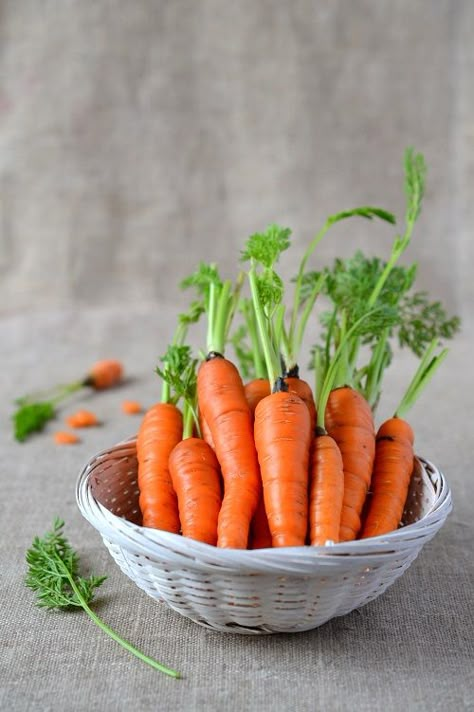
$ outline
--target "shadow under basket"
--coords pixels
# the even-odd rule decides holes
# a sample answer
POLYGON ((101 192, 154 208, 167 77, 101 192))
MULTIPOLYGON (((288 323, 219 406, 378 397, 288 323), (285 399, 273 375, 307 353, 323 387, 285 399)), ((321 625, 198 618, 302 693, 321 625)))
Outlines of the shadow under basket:
POLYGON ((136 440, 132 439, 117 445, 93 457, 79 475, 76 491, 78 505, 84 517, 99 531, 108 550, 122 571, 150 596, 166 603, 174 610, 199 624, 218 631, 251 634, 306 631, 317 627, 334 617, 344 615, 376 598, 404 572, 443 524, 452 507, 450 490, 443 475, 434 465, 420 457, 415 458, 415 468, 401 526, 398 530, 379 537, 321 547, 294 547, 245 551, 216 548, 178 535, 143 527, 138 502, 136 440))

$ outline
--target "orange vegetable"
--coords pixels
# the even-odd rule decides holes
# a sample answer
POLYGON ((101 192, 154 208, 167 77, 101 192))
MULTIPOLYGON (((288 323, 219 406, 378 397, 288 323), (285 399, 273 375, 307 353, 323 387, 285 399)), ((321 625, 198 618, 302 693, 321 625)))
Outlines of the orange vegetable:
POLYGON ((220 471, 219 463, 213 450, 203 439, 191 437, 179 442, 172 451, 169 458, 169 467, 172 483, 177 496, 179 512, 183 536, 213 545, 217 544, 217 526, 222 497, 220 471))
POLYGON ((314 432, 317 417, 315 404, 312 390, 308 383, 305 380, 301 379, 297 376, 285 376, 285 382, 288 386, 289 392, 297 395, 307 404, 311 419, 311 431, 314 432))
POLYGON ((268 548, 272 547, 272 538, 265 509, 263 493, 258 502, 257 509, 251 523, 250 534, 250 544, 249 548, 254 549, 268 548))
POLYGON ((61 445, 76 444, 80 442, 80 440, 76 434, 70 433, 66 431, 57 431, 54 435, 54 440, 57 445, 61 445))
POLYGON ((342 457, 344 472, 344 495, 339 538, 341 542, 355 539, 360 531, 361 523, 361 515, 365 500, 370 484, 375 454, 375 438, 374 427, 371 409, 367 402, 360 393, 350 387, 345 386, 331 391, 328 401, 325 414, 325 424, 327 432, 337 442, 342 457))
POLYGON ((260 401, 255 412, 255 441, 261 470, 265 507, 274 547, 305 545, 308 523, 308 476, 309 454, 311 439, 311 421, 307 406, 297 395, 283 391, 278 391, 260 401))
POLYGON ((309 537, 311 545, 324 546, 329 539, 336 544, 339 540, 339 534, 344 491, 344 480, 343 463, 340 451, 334 439, 323 432, 319 435, 318 431, 314 440, 311 458, 311 464, 309 506, 309 537))
POLYGON ((123 378, 123 368, 122 363, 116 360, 109 359, 96 362, 91 368, 84 382, 84 385, 89 385, 98 390, 106 389, 117 384, 123 378))
POLYGON ((361 538, 383 535, 398 528, 402 517, 413 469, 414 453, 413 449, 414 435, 411 427, 403 418, 393 417, 383 423, 379 428, 376 439, 376 453, 371 488, 372 494, 361 534, 361 538))
POLYGON ((96 416, 93 412, 87 410, 81 409, 66 418, 66 422, 70 427, 75 428, 81 428, 95 426, 99 424, 99 422, 96 416))
POLYGON ((264 378, 256 378, 246 384, 245 385, 245 393, 250 409, 253 418, 254 416, 256 407, 262 399, 270 394, 270 387, 268 379, 264 378))
POLYGON ((215 447, 211 431, 206 421, 200 412, 199 417, 199 423, 201 431, 202 439, 215 451, 215 447))
POLYGON ((183 424, 181 414, 177 407, 169 403, 158 403, 148 410, 143 419, 139 429, 137 441, 139 504, 143 517, 143 525, 179 534, 180 528, 177 499, 173 487, 169 470, 169 456, 174 447, 181 441, 183 424))
POLYGON ((257 456, 254 443, 251 413, 246 399, 244 387, 238 371, 232 363, 219 354, 211 353, 199 368, 197 378, 197 389, 199 409, 209 427, 215 447, 216 454, 221 467, 224 484, 224 495, 218 523, 218 546, 222 547, 247 549, 250 523, 256 509, 261 489, 261 484, 257 456))
POLYGON ((143 409, 141 404, 137 401, 133 400, 124 400, 121 405, 122 410, 125 414, 132 415, 141 413, 143 409))

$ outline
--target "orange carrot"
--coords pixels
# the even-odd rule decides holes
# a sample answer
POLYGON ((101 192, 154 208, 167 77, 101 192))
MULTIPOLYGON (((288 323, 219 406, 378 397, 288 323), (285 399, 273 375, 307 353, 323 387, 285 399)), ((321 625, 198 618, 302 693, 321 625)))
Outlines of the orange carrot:
POLYGON ((372 413, 369 405, 362 395, 351 387, 346 386, 332 390, 328 400, 325 416, 325 424, 327 432, 337 443, 341 453, 344 469, 344 496, 339 539, 343 542, 355 539, 359 532, 361 524, 360 518, 366 496, 369 489, 375 454, 375 437, 372 413))
POLYGON ((378 431, 376 439, 376 453, 371 487, 372 495, 364 525, 361 534, 361 538, 378 536, 397 529, 401 520, 413 469, 414 455, 413 447, 414 435, 411 426, 402 418, 393 417, 382 424, 378 431))
POLYGON ((404 418, 406 412, 410 409, 447 355, 447 349, 443 349, 435 356, 439 341, 435 338, 428 346, 408 387, 393 417, 383 423, 377 432, 375 462, 371 488, 372 492, 361 536, 363 538, 382 535, 397 528, 401 520, 409 488, 411 476, 413 470, 414 452, 413 448, 414 438, 413 430, 404 418))
POLYGON ((265 509, 263 493, 257 506, 257 509, 251 523, 250 532, 250 544, 249 548, 253 549, 270 548, 272 545, 272 538, 265 509))
POLYGON ((75 444, 81 442, 77 435, 70 433, 66 431, 57 431, 54 435, 54 440, 57 445, 64 445, 75 444))
POLYGON ((264 378, 256 378, 246 384, 245 385, 245 395, 251 411, 252 417, 254 417, 256 407, 262 399, 270 394, 270 387, 268 379, 264 378))
POLYGON ((143 517, 143 525, 179 534, 180 526, 176 494, 172 485, 168 462, 171 451, 181 441, 182 433, 182 417, 180 412, 174 404, 161 402, 154 405, 145 415, 140 426, 137 442, 139 504, 143 517))
POLYGON ((95 426, 99 424, 97 417, 92 411, 81 409, 66 418, 66 422, 70 427, 75 428, 81 428, 95 426))
POLYGON ((309 536, 311 545, 322 546, 329 540, 335 543, 339 542, 339 534, 344 491, 344 477, 342 457, 335 440, 323 431, 317 433, 312 447, 309 505, 309 536))
POLYGON ((274 547, 305 545, 308 523, 308 472, 311 431, 310 415, 307 406, 297 395, 282 391, 278 391, 260 401, 255 411, 255 441, 260 465, 264 496, 265 508, 274 547))
POLYGON ((142 413, 143 409, 142 405, 137 401, 133 400, 124 400, 121 405, 121 409, 125 414, 132 415, 142 413))
POLYGON ((317 417, 315 404, 312 390, 308 383, 304 380, 299 378, 299 376, 285 376, 285 382, 287 383, 289 392, 298 395, 306 404, 310 413, 311 423, 311 432, 314 432, 317 417))
POLYGON ((197 378, 197 388, 199 408, 210 429, 216 452, 221 467, 224 484, 224 496, 218 522, 218 546, 230 548, 247 548, 250 523, 256 509, 261 489, 261 484, 257 456, 254 443, 250 410, 245 395, 244 385, 236 368, 232 363, 219 354, 210 353, 207 360, 200 365, 197 378))
POLYGON ((199 423, 203 440, 215 451, 215 447, 211 431, 207 422, 200 412, 199 417, 199 423))
POLYGON ((169 463, 169 468, 174 489, 176 493, 183 536, 213 545, 217 544, 217 526, 222 497, 221 493, 220 468, 215 454, 211 447, 203 440, 195 437, 189 437, 177 444, 170 454, 169 463))
POLYGON ((115 385, 122 379, 123 373, 123 367, 120 361, 110 359, 98 361, 92 366, 84 382, 84 385, 89 385, 98 390, 106 389, 115 385))

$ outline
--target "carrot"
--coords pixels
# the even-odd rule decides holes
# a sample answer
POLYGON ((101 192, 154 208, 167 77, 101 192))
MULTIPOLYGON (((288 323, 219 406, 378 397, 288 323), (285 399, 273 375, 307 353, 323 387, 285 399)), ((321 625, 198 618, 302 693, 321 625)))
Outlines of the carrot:
POLYGON ((27 395, 19 398, 15 401, 18 407, 13 416, 15 438, 22 443, 33 433, 43 430, 47 422, 55 418, 57 414, 57 406, 71 395, 85 387, 91 387, 97 389, 104 389, 116 384, 122 377, 123 369, 120 362, 114 360, 98 361, 92 366, 85 378, 66 384, 60 384, 48 390, 27 395))
POLYGON ((57 431, 54 435, 54 440, 57 445, 63 445, 76 444, 80 442, 80 440, 76 434, 70 433, 66 431, 57 431))
POLYGON ((341 541, 347 541, 355 539, 359 532, 361 524, 360 518, 364 503, 370 484, 375 454, 375 434, 372 413, 370 407, 361 394, 351 387, 346 386, 337 388, 331 391, 328 401, 325 416, 325 424, 327 432, 337 443, 342 457, 344 472, 344 495, 339 537, 341 541))
POLYGON ((272 538, 265 509, 263 493, 259 500, 256 511, 251 523, 250 532, 250 549, 270 548, 272 545, 272 538))
POLYGON ((300 379, 298 375, 289 375, 285 377, 285 382, 287 383, 289 392, 298 395, 305 403, 309 411, 311 422, 311 430, 313 433, 316 425, 317 416, 315 404, 312 390, 309 384, 305 380, 300 379))
MULTIPOLYGON (((305 545, 308 523, 308 471, 311 434, 310 414, 306 405, 297 395, 280 390, 271 394, 259 402, 255 414, 255 441, 260 465, 264 496, 265 508, 274 547, 305 545)), ((279 387, 286 387, 282 381, 279 387)))
POLYGON ((360 538, 383 535, 397 528, 400 523, 408 493, 414 460, 414 434, 412 428, 403 417, 412 406, 447 354, 447 349, 442 350, 438 355, 433 356, 438 344, 435 338, 427 349, 393 417, 384 422, 378 430, 376 441, 376 451, 372 484, 372 493, 360 538))
POLYGON ((202 437, 205 442, 215 451, 215 447, 211 431, 201 412, 199 414, 199 423, 202 437))
POLYGON ((148 410, 143 419, 138 432, 137 443, 139 503, 143 518, 143 525, 179 534, 180 525, 176 495, 172 485, 168 463, 170 454, 174 447, 181 441, 182 431, 182 416, 177 407, 171 403, 157 403, 148 410))
POLYGON ((77 428, 89 427, 98 425, 99 421, 96 415, 91 411, 81 409, 66 418, 66 422, 70 427, 77 428))
POLYGON ((376 453, 374 467, 372 489, 372 496, 360 538, 382 535, 397 528, 401 519, 408 491, 411 476, 413 469, 414 453, 413 449, 414 435, 411 427, 404 419, 393 417, 382 424, 378 431, 376 439, 376 453))
POLYGON ((283 293, 281 280, 273 268, 282 251, 288 247, 290 231, 273 225, 263 234, 256 234, 248 239, 244 255, 251 263, 248 275, 257 324, 271 390, 271 394, 260 400, 255 411, 254 434, 261 474, 265 509, 274 547, 305 545, 308 523, 308 471, 311 436, 311 424, 309 411, 303 400, 295 394, 288 392, 288 386, 278 374, 283 370, 280 358, 283 315, 282 301, 283 293), (263 268, 257 273, 257 264, 263 268))
POLYGON ((256 378, 245 384, 245 394, 253 419, 255 412, 255 410, 258 404, 262 399, 270 394, 270 388, 268 379, 264 378, 256 378))
POLYGON ((309 504, 309 537, 311 545, 321 546, 330 541, 335 543, 339 542, 341 517, 344 489, 344 477, 342 457, 336 441, 323 430, 317 433, 313 444, 311 464, 309 504))
POLYGON ((139 414, 143 411, 143 407, 138 401, 132 400, 124 400, 121 405, 122 412, 129 415, 139 414))
POLYGON ((211 352, 206 360, 198 367, 197 386, 199 408, 210 429, 218 460, 221 466, 224 485, 224 495, 218 523, 218 546, 228 548, 247 548, 250 522, 255 512, 260 494, 261 485, 257 457, 253 437, 251 413, 245 395, 243 383, 235 366, 220 354, 211 352))
POLYGON ((188 436, 175 446, 170 455, 169 462, 169 468, 174 489, 177 495, 179 514, 183 535, 193 539, 213 545, 217 545, 217 526, 222 497, 221 493, 220 472, 219 462, 212 448, 202 439, 188 436))
POLYGON ((118 361, 113 359, 99 360, 91 367, 87 376, 84 381, 84 385, 88 385, 98 390, 106 389, 115 385, 123 378, 123 365, 118 361))

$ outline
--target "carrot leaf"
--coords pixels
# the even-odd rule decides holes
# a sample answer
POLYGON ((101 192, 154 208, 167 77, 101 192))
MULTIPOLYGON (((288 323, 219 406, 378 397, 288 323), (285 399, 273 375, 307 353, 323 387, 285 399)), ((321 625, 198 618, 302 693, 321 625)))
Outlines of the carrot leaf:
POLYGON ((42 431, 48 421, 53 420, 56 416, 56 410, 53 403, 48 401, 33 402, 35 403, 26 402, 17 409, 13 416, 15 438, 20 442, 24 442, 31 433, 42 431))
POLYGON ((268 270, 273 270, 273 266, 279 259, 282 252, 289 248, 290 243, 291 229, 287 228, 283 228, 275 224, 271 224, 264 233, 254 233, 248 240, 241 256, 242 261, 254 260, 268 270))
POLYGON ((150 666, 176 679, 180 676, 178 672, 167 667, 146 655, 111 629, 89 606, 94 597, 95 591, 106 580, 106 576, 90 576, 86 578, 79 575, 80 558, 77 552, 73 550, 64 534, 64 521, 56 517, 53 523, 52 529, 42 537, 35 537, 31 546, 26 553, 26 560, 28 567, 25 584, 37 594, 37 606, 50 609, 66 609, 82 608, 99 628, 132 654, 150 666))

